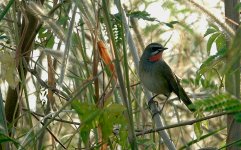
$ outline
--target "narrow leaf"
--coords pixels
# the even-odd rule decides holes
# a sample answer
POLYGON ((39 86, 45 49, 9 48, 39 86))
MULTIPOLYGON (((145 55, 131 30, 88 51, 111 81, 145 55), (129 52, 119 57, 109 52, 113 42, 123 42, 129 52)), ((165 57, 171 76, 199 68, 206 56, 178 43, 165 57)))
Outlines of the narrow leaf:
POLYGON ((215 43, 216 41, 216 46, 218 51, 224 48, 226 48, 226 40, 224 35, 222 34, 220 34, 216 39, 215 43))
POLYGON ((202 136, 203 132, 202 128, 201 127, 202 123, 201 125, 201 122, 198 122, 194 124, 194 130, 195 134, 198 139, 202 136))
POLYGON ((130 12, 127 14, 129 17, 133 17, 139 19, 141 19, 149 21, 154 21, 157 19, 153 17, 151 17, 149 13, 145 11, 131 11, 133 12, 130 12))
POLYGON ((218 26, 214 24, 209 25, 214 28, 218 31, 220 31, 218 26))
POLYGON ((204 35, 204 37, 210 34, 217 32, 218 31, 214 28, 208 28, 204 35))
POLYGON ((114 64, 112 62, 110 57, 104 44, 103 41, 98 41, 97 43, 100 55, 105 64, 107 65, 112 72, 114 72, 115 68, 114 69, 114 64))
POLYGON ((16 141, 14 140, 16 139, 13 139, 4 134, 0 133, 0 144, 1 144, 5 142, 12 142, 15 146, 17 148, 21 145, 16 141))
POLYGON ((212 34, 208 40, 207 45, 207 53, 210 54, 211 48, 213 43, 216 39, 219 34, 220 36, 220 33, 214 33, 213 36, 212 34))
POLYGON ((10 0, 7 5, 3 11, 1 11, 0 18, 0 22, 2 20, 7 13, 14 2, 14 0, 10 0))
POLYGON ((226 56, 227 51, 228 50, 224 48, 224 49, 219 50, 216 54, 211 56, 206 60, 204 61, 200 67, 199 71, 198 69, 198 74, 203 74, 207 71, 211 69, 218 64, 223 61, 225 54, 226 56))

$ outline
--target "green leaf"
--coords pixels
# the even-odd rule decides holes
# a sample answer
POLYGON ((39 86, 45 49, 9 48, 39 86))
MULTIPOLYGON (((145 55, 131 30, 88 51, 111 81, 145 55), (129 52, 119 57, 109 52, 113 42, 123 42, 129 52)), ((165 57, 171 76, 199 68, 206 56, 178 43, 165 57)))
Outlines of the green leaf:
POLYGON ((180 22, 176 21, 172 21, 168 23, 164 23, 165 25, 171 28, 175 27, 172 25, 177 24, 180 22))
POLYGON ((55 40, 54 36, 51 35, 51 36, 48 41, 46 47, 49 48, 53 48, 55 40))
POLYGON ((47 36, 47 29, 43 27, 41 27, 38 33, 38 37, 41 38, 46 38, 47 36))
POLYGON ((83 127, 80 129, 80 135, 82 139, 85 144, 88 142, 89 137, 91 128, 90 128, 87 126, 83 127))
POLYGON ((237 122, 241 122, 241 113, 236 113, 234 116, 234 117, 237 122))
POLYGON ((69 17, 67 16, 62 16, 58 19, 60 20, 57 20, 57 22, 59 25, 63 25, 68 21, 69 17))
POLYGON ((103 111, 97 108, 96 105, 92 104, 84 103, 80 103, 79 101, 75 100, 74 102, 73 100, 71 107, 72 105, 72 107, 78 114, 82 123, 85 124, 89 125, 91 123, 97 119, 99 119, 96 117, 99 117, 103 111))
POLYGON ((239 100, 239 99, 236 98, 230 95, 230 94, 225 93, 223 94, 215 95, 204 99, 195 101, 193 105, 199 110, 201 111, 210 112, 218 112, 222 111, 229 112, 234 112, 241 111, 241 104, 239 100))
POLYGON ((80 102, 76 100, 71 103, 72 108, 77 112, 82 124, 80 130, 80 135, 84 142, 86 143, 88 140, 90 132, 90 130, 96 127, 100 117, 102 115, 103 111, 99 109, 94 105, 92 104, 93 105, 86 103, 80 103, 80 102))
POLYGON ((217 29, 215 30, 220 31, 218 26, 214 24, 210 24, 211 27, 217 29))
POLYGON ((151 17, 149 13, 145 11, 131 11, 133 12, 128 12, 127 16, 139 19, 141 19, 149 21, 156 21, 156 18, 152 17, 151 17))
MULTIPOLYGON (((202 136, 203 132, 202 127, 203 125, 207 126, 207 121, 201 121, 203 122, 198 122, 194 124, 194 131, 197 138, 198 139, 202 136)), ((197 112, 199 111, 195 112, 195 114, 194 114, 196 119, 202 118, 205 117, 203 113, 201 112, 197 112)))
POLYGON ((76 100, 71 103, 72 108, 73 108, 78 114, 82 124, 80 130, 80 135, 84 142, 88 142, 89 134, 90 134, 90 130, 97 127, 98 126, 100 126, 102 130, 102 134, 104 139, 107 140, 110 135, 112 134, 114 124, 115 125, 119 125, 121 126, 120 131, 124 130, 124 127, 126 123, 125 116, 124 118, 123 112, 126 108, 122 105, 118 104, 113 104, 103 107, 105 108, 100 109, 95 106, 97 105, 85 103, 80 103, 80 102, 76 100))
POLYGON ((226 43, 226 39, 224 35, 225 34, 221 34, 216 38, 216 42, 215 40, 217 49, 219 51, 227 47, 226 43))
POLYGON ((103 137, 106 141, 110 135, 111 135, 113 130, 113 126, 115 122, 113 120, 112 115, 108 113, 104 113, 100 119, 100 123, 102 131, 102 133, 103 137))
POLYGON ((241 2, 240 2, 235 6, 235 10, 238 12, 240 10, 241 6, 241 2))
POLYGON ((215 33, 213 34, 212 34, 208 40, 207 45, 207 53, 210 54, 211 48, 214 41, 216 40, 217 36, 221 35, 219 34, 221 33, 215 33))
POLYGON ((11 138, 8 136, 2 133, 0 133, 0 144, 4 143, 5 142, 12 142, 16 147, 17 149, 20 145, 16 140, 11 138))
POLYGON ((122 105, 118 104, 114 104, 116 103, 112 104, 106 108, 106 110, 115 114, 112 115, 118 115, 122 113, 124 111, 125 111, 126 108, 122 105))
POLYGON ((124 129, 122 129, 119 134, 120 138, 119 138, 118 142, 123 148, 124 149, 129 149, 124 147, 127 147, 129 146, 128 140, 126 140, 128 137, 128 132, 124 129))
POLYGON ((195 134, 198 139, 202 136, 203 132, 202 128, 201 127, 202 123, 201 125, 201 122, 198 122, 194 124, 194 130, 195 134))
POLYGON ((124 118, 123 113, 125 109, 126 108, 122 105, 118 104, 111 104, 111 105, 105 108, 104 107, 104 112, 100 119, 100 122, 103 134, 103 138, 107 139, 112 133, 113 129, 112 131, 114 125, 117 124, 122 126, 122 128, 119 129, 122 130, 123 130, 123 127, 125 123, 126 123, 125 116, 124 118))
POLYGON ((7 13, 14 2, 14 0, 10 0, 7 5, 4 9, 5 10, 1 11, 0 16, 0 22, 2 20, 7 13))
POLYGON ((204 35, 204 37, 210 34, 217 32, 217 29, 213 28, 208 28, 204 35))
POLYGON ((222 62, 227 52, 227 49, 223 48, 224 49, 219 50, 216 54, 211 56, 206 60, 203 62, 199 69, 197 73, 203 75, 206 71, 210 71, 210 69, 211 69, 215 66, 222 62))

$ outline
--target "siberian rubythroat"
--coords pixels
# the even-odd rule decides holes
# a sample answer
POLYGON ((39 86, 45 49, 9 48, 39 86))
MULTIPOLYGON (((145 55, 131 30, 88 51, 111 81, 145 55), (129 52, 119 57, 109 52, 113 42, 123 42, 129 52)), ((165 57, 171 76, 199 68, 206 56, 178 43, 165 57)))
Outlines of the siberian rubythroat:
POLYGON ((141 57, 139 67, 140 80, 147 89, 156 94, 164 94, 168 99, 172 91, 173 92, 177 95, 179 99, 181 99, 184 103, 189 109, 191 111, 195 111, 195 109, 189 106, 191 105, 192 103, 181 85, 180 86, 179 80, 168 65, 163 59, 162 57, 163 51, 167 49, 160 44, 156 43, 150 43, 145 49, 141 57))

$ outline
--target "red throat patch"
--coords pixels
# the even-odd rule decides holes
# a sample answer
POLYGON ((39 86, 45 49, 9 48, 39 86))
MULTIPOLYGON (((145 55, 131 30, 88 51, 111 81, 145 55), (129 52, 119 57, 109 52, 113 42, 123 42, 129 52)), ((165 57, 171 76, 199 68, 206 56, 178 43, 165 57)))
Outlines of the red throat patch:
POLYGON ((154 62, 159 61, 162 57, 162 52, 159 53, 150 57, 149 60, 149 61, 154 62))

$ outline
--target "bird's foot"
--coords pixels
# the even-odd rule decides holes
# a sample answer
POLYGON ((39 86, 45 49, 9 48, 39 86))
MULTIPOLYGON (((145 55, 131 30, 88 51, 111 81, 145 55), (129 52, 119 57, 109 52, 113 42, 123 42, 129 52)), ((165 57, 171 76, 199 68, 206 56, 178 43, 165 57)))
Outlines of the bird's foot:
MULTIPOLYGON (((148 106, 151 111, 151 104, 153 103, 157 106, 158 106, 158 102, 153 100, 155 99, 154 98, 158 95, 154 95, 148 102, 148 106)), ((161 113, 159 112, 161 111, 157 111, 153 113, 152 118, 157 114, 161 113)))
POLYGON ((154 102, 154 98, 158 95, 154 95, 148 102, 148 106, 150 110, 150 107, 153 102, 154 103, 157 105, 158 104, 155 100, 154 102))
POLYGON ((164 103, 161 109, 162 110, 157 111, 153 113, 152 117, 153 119, 156 114, 161 114, 164 108, 164 107, 166 104, 168 100, 168 98, 167 98, 164 103))

